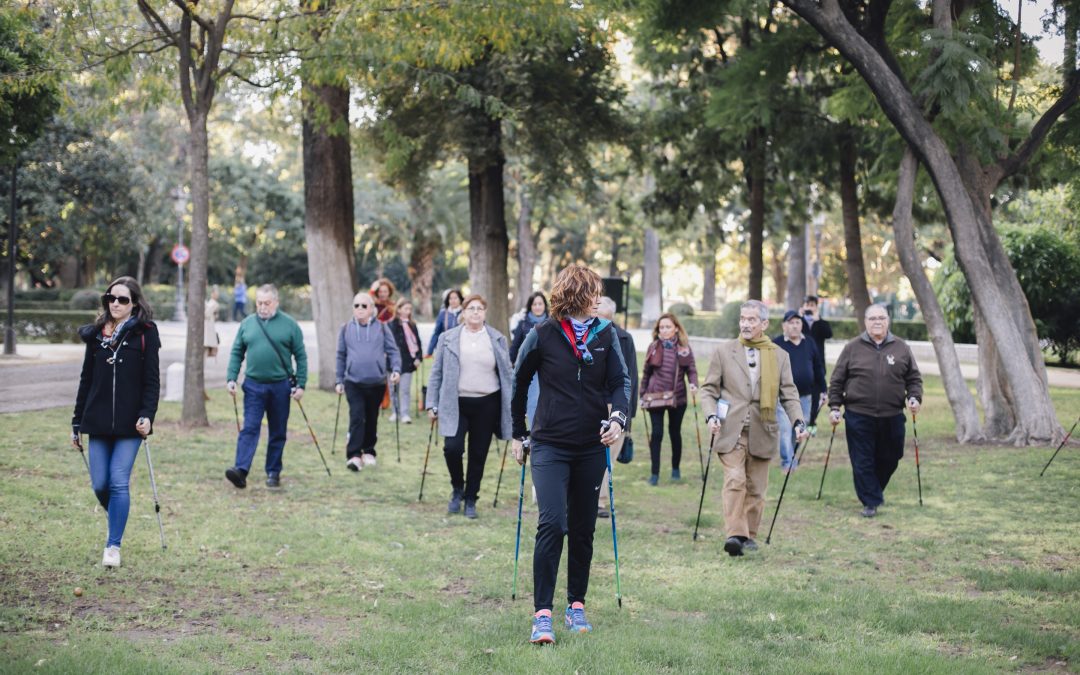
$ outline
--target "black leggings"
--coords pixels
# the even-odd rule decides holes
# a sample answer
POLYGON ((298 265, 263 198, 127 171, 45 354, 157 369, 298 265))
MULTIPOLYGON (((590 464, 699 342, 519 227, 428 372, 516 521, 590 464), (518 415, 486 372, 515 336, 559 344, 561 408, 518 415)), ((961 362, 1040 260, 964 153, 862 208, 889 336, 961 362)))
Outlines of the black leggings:
POLYGON ((497 391, 491 394, 480 397, 458 397, 459 415, 457 433, 451 437, 446 437, 444 445, 444 456, 449 471, 452 489, 461 493, 466 501, 473 502, 477 500, 489 448, 493 436, 500 421, 501 392, 497 391), (465 438, 468 433, 468 465, 467 476, 462 466, 466 447, 465 438))
POLYGON ((593 549, 593 540, 600 492, 606 467, 606 458, 603 446, 592 448, 563 448, 537 443, 531 452, 531 474, 536 491, 539 514, 533 561, 534 605, 536 611, 543 609, 552 610, 557 574, 562 554, 564 536, 567 542, 567 603, 584 602, 588 587, 593 549))
POLYGON ((349 408, 349 438, 346 452, 347 458, 358 457, 362 454, 376 455, 375 445, 377 441, 377 426, 379 409, 386 386, 382 383, 371 385, 366 385, 345 381, 344 386, 349 408))
POLYGON ((654 476, 660 473, 660 452, 663 435, 663 419, 665 411, 669 414, 669 429, 672 451, 672 470, 678 470, 680 466, 682 447, 681 425, 687 407, 685 403, 674 408, 650 410, 651 433, 650 440, 651 472, 654 476))

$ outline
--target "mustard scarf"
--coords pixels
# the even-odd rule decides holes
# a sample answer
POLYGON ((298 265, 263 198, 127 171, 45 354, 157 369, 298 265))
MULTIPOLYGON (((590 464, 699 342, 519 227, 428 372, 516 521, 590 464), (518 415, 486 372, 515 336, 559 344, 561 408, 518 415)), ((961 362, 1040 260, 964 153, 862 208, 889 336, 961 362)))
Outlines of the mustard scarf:
POLYGON ((779 373, 777 361, 772 351, 778 347, 767 336, 763 335, 753 340, 746 340, 740 336, 739 341, 744 347, 758 348, 761 352, 760 371, 760 393, 759 400, 760 416, 762 420, 770 420, 774 418, 776 413, 776 405, 779 393, 779 373))

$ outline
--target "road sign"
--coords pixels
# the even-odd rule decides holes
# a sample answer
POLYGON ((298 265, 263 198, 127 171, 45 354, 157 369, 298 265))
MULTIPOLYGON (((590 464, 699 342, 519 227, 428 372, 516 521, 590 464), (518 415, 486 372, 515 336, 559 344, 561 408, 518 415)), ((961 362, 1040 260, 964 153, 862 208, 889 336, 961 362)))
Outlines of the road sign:
POLYGON ((173 262, 179 265, 186 264, 190 259, 190 249, 182 244, 176 244, 173 248, 170 256, 173 262))

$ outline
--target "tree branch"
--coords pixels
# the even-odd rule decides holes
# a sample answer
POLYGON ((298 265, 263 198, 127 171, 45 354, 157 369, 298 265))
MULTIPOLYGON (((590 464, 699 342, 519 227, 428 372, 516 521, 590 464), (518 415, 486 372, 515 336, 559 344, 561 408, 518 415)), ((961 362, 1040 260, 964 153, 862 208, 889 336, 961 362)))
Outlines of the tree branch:
POLYGON ((194 22, 205 30, 209 31, 213 29, 213 27, 211 23, 197 14, 194 10, 195 4, 187 2, 184 0, 172 0, 173 4, 177 6, 180 10, 194 22))
POLYGON ((176 34, 153 8, 144 0, 138 0, 137 4, 140 11, 151 28, 156 31, 167 39, 173 44, 177 44, 178 39, 176 34))
POLYGON ((1061 95, 1050 108, 1046 110, 1032 128, 1028 136, 1012 154, 1000 159, 994 167, 1000 174, 998 181, 1002 180, 1014 174, 1027 163, 1042 144, 1052 127, 1065 112, 1075 105, 1080 95, 1080 71, 1074 71, 1068 85, 1061 95))

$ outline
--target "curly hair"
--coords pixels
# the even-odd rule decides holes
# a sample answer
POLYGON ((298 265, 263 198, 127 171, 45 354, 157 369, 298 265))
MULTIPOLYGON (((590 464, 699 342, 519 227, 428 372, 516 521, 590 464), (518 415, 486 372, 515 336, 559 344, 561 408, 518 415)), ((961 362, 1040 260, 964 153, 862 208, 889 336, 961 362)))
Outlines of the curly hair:
POLYGON ((573 316, 587 316, 591 314, 595 303, 603 292, 601 277, 587 266, 576 264, 572 264, 560 271, 551 290, 549 313, 552 318, 559 320, 573 316))
POLYGON ((688 345, 688 335, 675 314, 669 313, 663 313, 657 320, 652 331, 652 339, 655 341, 659 339, 659 325, 662 320, 667 319, 672 322, 676 330, 676 340, 678 345, 684 347, 688 345))
POLYGON ((383 286, 387 286, 389 290, 388 299, 392 297, 396 293, 396 288, 392 281, 384 277, 376 280, 371 286, 371 292, 373 297, 377 298, 379 289, 383 286))

